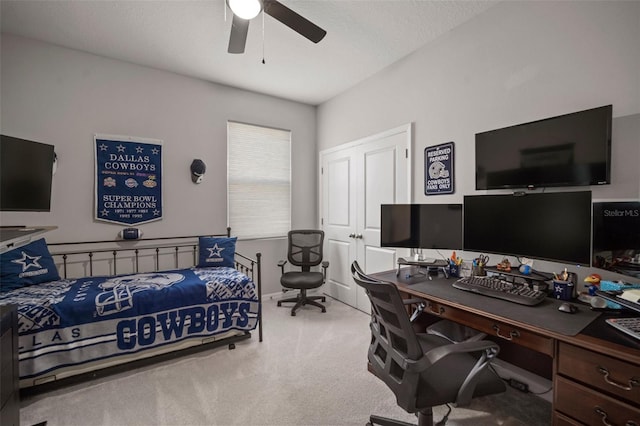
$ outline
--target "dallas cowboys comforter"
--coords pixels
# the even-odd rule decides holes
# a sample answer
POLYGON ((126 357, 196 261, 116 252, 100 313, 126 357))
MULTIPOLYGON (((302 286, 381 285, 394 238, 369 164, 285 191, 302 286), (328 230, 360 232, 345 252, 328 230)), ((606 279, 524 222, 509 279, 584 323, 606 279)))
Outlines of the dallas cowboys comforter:
POLYGON ((20 380, 46 376, 56 369, 119 356, 125 354, 141 353, 147 350, 187 339, 208 337, 232 330, 248 331, 257 327, 259 304, 255 283, 243 273, 228 267, 186 269, 109 277, 95 277, 70 280, 60 280, 21 288, 0 295, 0 304, 18 304, 20 380))

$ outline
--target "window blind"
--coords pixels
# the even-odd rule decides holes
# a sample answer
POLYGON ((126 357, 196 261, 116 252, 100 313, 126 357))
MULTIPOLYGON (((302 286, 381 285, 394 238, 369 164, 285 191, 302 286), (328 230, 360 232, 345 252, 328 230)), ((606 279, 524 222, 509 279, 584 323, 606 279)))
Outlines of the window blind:
POLYGON ((241 238, 264 238, 286 236, 291 227, 291 154, 291 131, 276 129, 228 121, 228 223, 232 230, 232 234, 241 238))

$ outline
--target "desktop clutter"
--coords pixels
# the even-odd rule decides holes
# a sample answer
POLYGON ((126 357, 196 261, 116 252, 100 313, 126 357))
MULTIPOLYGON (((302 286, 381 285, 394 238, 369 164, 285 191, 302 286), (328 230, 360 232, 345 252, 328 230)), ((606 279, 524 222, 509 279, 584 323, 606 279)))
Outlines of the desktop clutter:
POLYGON ((454 250, 444 263, 415 260, 399 259, 397 275, 399 277, 401 265, 411 265, 426 269, 426 273, 406 274, 405 278, 415 277, 419 275, 432 279, 431 275, 436 275, 440 272, 444 273, 445 278, 453 278, 458 280, 453 285, 457 288, 507 300, 517 303, 534 306, 550 296, 563 302, 558 307, 558 311, 572 314, 580 311, 580 305, 587 309, 598 311, 614 311, 623 309, 616 297, 626 293, 632 303, 640 305, 640 284, 628 284, 603 280, 599 274, 592 274, 584 279, 584 290, 579 292, 577 274, 565 268, 560 272, 546 273, 534 270, 534 263, 532 259, 520 257, 518 266, 513 266, 510 260, 506 257, 493 266, 489 266, 490 259, 488 255, 482 254, 471 260, 470 268, 463 273, 464 260, 454 250), (636 289, 635 293, 627 292, 631 289, 636 289))

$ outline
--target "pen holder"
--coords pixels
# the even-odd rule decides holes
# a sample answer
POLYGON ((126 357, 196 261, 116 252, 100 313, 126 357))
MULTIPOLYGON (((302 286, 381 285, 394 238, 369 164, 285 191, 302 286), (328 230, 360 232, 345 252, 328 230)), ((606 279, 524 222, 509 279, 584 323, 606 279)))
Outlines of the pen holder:
POLYGON ((455 265, 457 264, 450 263, 449 266, 449 276, 458 278, 460 275, 460 265, 455 265))
POLYGON ((554 298, 561 300, 570 300, 573 298, 575 285, 572 281, 553 280, 553 292, 554 298))
POLYGON ((472 275, 475 276, 486 276, 486 272, 484 266, 480 266, 478 265, 472 267, 472 275))

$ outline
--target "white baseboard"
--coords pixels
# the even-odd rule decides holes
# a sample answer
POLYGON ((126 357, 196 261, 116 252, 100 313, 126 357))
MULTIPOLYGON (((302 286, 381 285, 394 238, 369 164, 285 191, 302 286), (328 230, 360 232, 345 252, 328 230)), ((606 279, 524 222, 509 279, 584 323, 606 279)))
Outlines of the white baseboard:
POLYGON ((492 365, 497 373, 500 377, 507 380, 511 378, 527 384, 530 392, 551 403, 553 398, 553 390, 551 381, 497 358, 492 361, 492 365))

